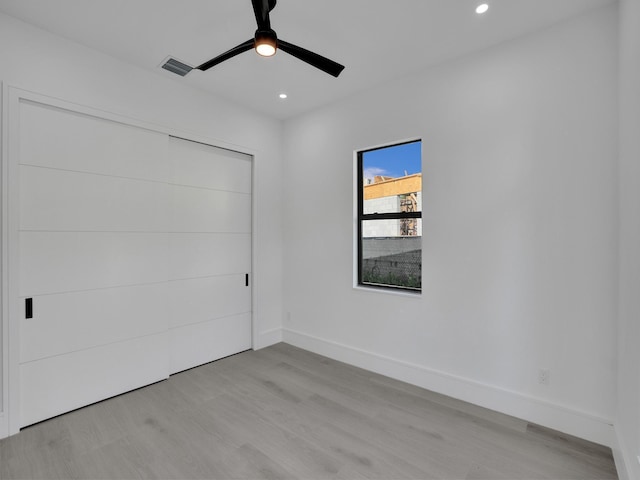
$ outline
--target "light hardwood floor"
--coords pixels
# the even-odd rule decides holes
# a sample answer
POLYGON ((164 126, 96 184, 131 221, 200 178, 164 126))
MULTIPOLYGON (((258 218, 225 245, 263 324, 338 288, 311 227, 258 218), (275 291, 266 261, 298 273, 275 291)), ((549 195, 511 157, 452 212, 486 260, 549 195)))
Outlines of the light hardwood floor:
POLYGON ((414 478, 422 479, 617 479, 610 449, 584 441, 378 375, 283 344, 279 344, 257 352, 249 351, 175 375, 170 379, 26 428, 20 434, 0 441, 0 479, 21 478, 207 478, 228 479, 279 478, 314 479, 414 478))

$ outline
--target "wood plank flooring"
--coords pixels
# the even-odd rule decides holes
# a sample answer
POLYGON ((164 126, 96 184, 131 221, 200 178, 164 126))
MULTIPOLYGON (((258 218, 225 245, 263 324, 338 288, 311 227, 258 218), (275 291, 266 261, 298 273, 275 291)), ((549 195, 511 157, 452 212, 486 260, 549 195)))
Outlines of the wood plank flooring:
POLYGON ((280 343, 257 352, 249 351, 175 375, 170 379, 26 428, 20 434, 0 441, 0 479, 103 479, 112 478, 211 479, 493 479, 617 479, 610 449, 587 442, 378 375, 280 343))

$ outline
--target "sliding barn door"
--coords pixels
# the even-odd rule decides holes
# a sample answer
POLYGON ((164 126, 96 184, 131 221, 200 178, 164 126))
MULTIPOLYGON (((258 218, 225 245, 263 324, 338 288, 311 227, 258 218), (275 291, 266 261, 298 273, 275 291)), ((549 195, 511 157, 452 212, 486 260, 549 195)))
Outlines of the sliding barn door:
POLYGON ((169 322, 170 372, 174 373, 251 348, 251 157, 234 152, 176 138, 170 138, 169 150, 170 180, 169 259, 170 317, 169 322))
POLYGON ((169 374, 248 349, 251 345, 251 288, 246 276, 251 273, 251 157, 185 141, 144 129, 23 100, 19 113, 19 234, 20 374, 21 427, 166 378, 169 374))

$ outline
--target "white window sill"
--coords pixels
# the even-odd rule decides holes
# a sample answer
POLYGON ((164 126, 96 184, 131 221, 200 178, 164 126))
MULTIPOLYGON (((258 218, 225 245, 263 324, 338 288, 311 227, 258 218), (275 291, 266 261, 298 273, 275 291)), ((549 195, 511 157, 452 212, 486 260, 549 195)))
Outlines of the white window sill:
POLYGON ((359 285, 354 285, 353 288, 355 291, 372 293, 379 294, 385 294, 404 297, 420 299, 422 295, 421 291, 412 292, 412 291, 398 289, 379 287, 370 287, 359 285))

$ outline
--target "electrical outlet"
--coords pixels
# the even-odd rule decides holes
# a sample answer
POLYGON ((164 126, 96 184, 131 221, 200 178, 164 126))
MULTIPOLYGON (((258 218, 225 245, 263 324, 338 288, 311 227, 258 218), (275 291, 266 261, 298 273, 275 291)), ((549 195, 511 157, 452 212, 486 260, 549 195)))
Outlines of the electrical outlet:
POLYGON ((539 372, 538 376, 538 380, 539 384, 545 385, 549 385, 550 381, 550 371, 547 369, 540 369, 539 372))

